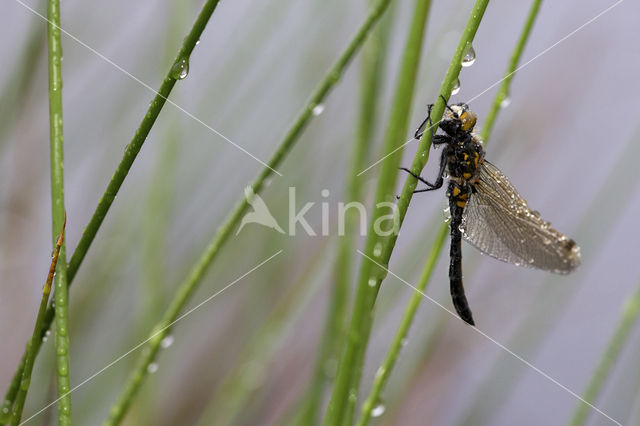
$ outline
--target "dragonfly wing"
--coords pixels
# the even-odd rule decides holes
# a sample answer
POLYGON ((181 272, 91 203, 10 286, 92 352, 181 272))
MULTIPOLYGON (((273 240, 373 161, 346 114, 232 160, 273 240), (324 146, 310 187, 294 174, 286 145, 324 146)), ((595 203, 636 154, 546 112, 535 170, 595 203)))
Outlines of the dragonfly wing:
POLYGON ((579 247, 571 240, 553 228, 550 223, 541 219, 538 212, 532 210, 503 173, 493 165, 485 160, 484 164, 479 169, 478 182, 474 184, 476 192, 472 194, 464 210, 462 226, 463 237, 482 252, 495 258, 513 264, 546 270, 562 274, 570 272, 580 264, 579 247))

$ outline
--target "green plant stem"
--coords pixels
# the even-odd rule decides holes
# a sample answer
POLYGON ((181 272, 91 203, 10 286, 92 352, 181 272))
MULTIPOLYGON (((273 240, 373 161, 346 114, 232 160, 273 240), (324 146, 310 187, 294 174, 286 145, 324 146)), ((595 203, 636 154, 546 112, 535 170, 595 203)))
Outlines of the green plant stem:
POLYGON ((509 99, 510 86, 521 58, 522 53, 529 37, 534 23, 539 11, 542 0, 534 0, 531 5, 528 16, 515 48, 512 54, 504 77, 485 120, 481 135, 481 140, 486 141, 489 137, 493 128, 498 111, 502 108, 502 103, 509 99))
POLYGON ((12 415, 9 420, 8 411, 0 413, 0 418, 3 423, 10 421, 12 425, 18 425, 20 422, 29 387, 36 354, 34 341, 41 339, 43 320, 51 290, 53 279, 55 274, 60 252, 64 239, 65 221, 56 242, 48 275, 43 288, 41 301, 31 339, 27 344, 25 366, 21 380, 12 415))
MULTIPOLYGON (((347 399, 356 397, 362 363, 372 321, 372 311, 380 285, 387 273, 386 269, 375 265, 371 262, 365 260, 362 265, 349 333, 346 347, 325 421, 325 425, 338 425, 342 418, 347 399), (375 280, 374 285, 370 285, 371 280, 375 280)), ((440 94, 447 100, 459 75, 463 56, 471 44, 488 4, 488 0, 477 0, 441 87, 440 94)), ((387 265, 396 242, 398 233, 401 226, 417 183, 415 178, 409 177, 405 181, 394 215, 396 230, 386 239, 380 254, 376 255, 374 251, 376 241, 370 237, 368 241, 373 240, 373 244, 369 243, 365 248, 365 255, 375 259, 382 265, 387 265)), ((420 174, 428 159, 428 154, 431 143, 431 132, 425 132, 413 161, 411 169, 415 174, 420 174)), ((397 173, 398 159, 394 158, 395 154, 385 160, 380 179, 382 189, 386 180, 395 183, 395 177, 397 173)), ((434 123, 438 123, 443 116, 445 104, 439 97, 431 112, 434 123)), ((402 135, 400 131, 398 135, 393 135, 398 140, 402 140, 402 135)), ((399 120, 407 120, 408 114, 399 120)), ((388 196, 390 192, 385 192, 383 196, 388 196)), ((389 125, 394 122, 393 115, 389 125)))
MULTIPOLYGON (((143 381, 149 364, 155 359, 162 340, 170 331, 169 325, 173 323, 201 280, 204 274, 248 208, 247 198, 243 198, 225 220, 190 273, 182 283, 160 322, 156 326, 151 334, 153 336, 144 348, 138 363, 129 377, 122 392, 113 406, 105 425, 118 424, 122 419, 143 381)), ((362 44, 373 27, 389 5, 390 0, 380 0, 344 51, 320 83, 288 131, 268 163, 251 185, 254 193, 259 194, 266 180, 289 153, 313 115, 313 108, 322 103, 326 96, 339 80, 351 59, 362 44)))
MULTIPOLYGON (((618 357, 640 312, 640 286, 636 291, 626 302, 623 308, 621 317, 618 326, 607 347, 582 396, 584 400, 594 404, 599 395, 610 371, 618 357)), ((579 401, 574 412, 570 425, 573 426, 579 426, 585 424, 588 415, 591 409, 587 404, 579 401)))
MULTIPOLYGON (((336 260, 336 273, 324 329, 310 385, 304 399, 301 415, 295 424, 316 425, 320 419, 319 414, 331 365, 337 365, 340 354, 340 348, 345 338, 348 322, 348 302, 352 276, 355 240, 359 223, 359 213, 352 208, 345 211, 345 234, 338 239, 338 254, 336 260)), ((368 151, 373 135, 380 86, 391 24, 392 13, 389 11, 382 22, 373 30, 362 50, 360 76, 360 101, 357 134, 353 146, 350 170, 349 169, 346 192, 348 202, 359 202, 362 198, 363 180, 356 175, 367 165, 368 151)))
MULTIPOLYGON (((362 407, 361 417, 358 426, 365 426, 370 419, 371 411, 380 399, 380 395, 395 364, 402 342, 406 335, 430 278, 435 263, 444 245, 449 226, 445 224, 441 228, 434 242, 428 259, 417 286, 418 291, 415 291, 406 308, 403 318, 390 348, 375 377, 372 389, 362 407)), ((510 84, 520 59, 523 48, 530 34, 533 23, 538 12, 541 0, 534 0, 528 17, 518 42, 511 57, 502 85, 494 99, 488 120, 483 128, 482 137, 486 147, 494 123, 501 104, 509 90, 510 84)))
POLYGON ((407 306, 399 327, 396 333, 385 358, 376 373, 371 391, 361 408, 361 416, 358 421, 357 426, 363 426, 367 425, 372 415, 372 411, 378 404, 381 399, 381 394, 382 390, 385 386, 399 354, 403 346, 418 307, 424 297, 425 290, 429 282, 444 243, 449 232, 449 227, 445 223, 439 230, 431 247, 430 253, 415 290, 407 306))
MULTIPOLYGON (((48 28, 49 76, 49 106, 51 179, 53 240, 55 240, 59 231, 65 222, 64 183, 64 155, 62 85, 62 48, 60 32, 60 0, 49 0, 47 6, 48 28)), ((54 292, 56 325, 55 332, 57 392, 58 425, 71 425, 71 408, 69 368, 68 301, 66 251, 65 242, 61 243, 54 281, 54 292)))
MULTIPOLYGON (((134 161, 164 105, 176 81, 172 76, 170 70, 150 105, 133 138, 127 147, 124 155, 109 183, 80 239, 67 267, 67 283, 71 284, 92 242, 134 161)), ((185 38, 174 63, 189 57, 215 8, 220 0, 207 0, 201 10, 189 33, 185 38)), ((23 356, 3 401, 3 409, 12 404, 16 394, 17 388, 25 363, 26 355, 23 356)), ((56 313, 51 304, 45 313, 43 333, 49 329, 56 313)), ((37 354, 41 345, 40 339, 35 349, 37 354)))
MULTIPOLYGON (((393 199, 398 167, 401 159, 402 151, 401 146, 409 124, 409 117, 428 13, 430 8, 430 0, 417 0, 402 59, 401 67, 398 75, 388 124, 383 143, 383 155, 389 156, 382 165, 375 201, 376 206, 393 199)), ((373 319, 369 316, 372 287, 368 284, 370 280, 380 278, 381 271, 374 271, 372 262, 362 262, 351 320, 343 354, 338 370, 332 395, 324 421, 325 425, 351 424, 352 413, 355 403, 360 375, 361 360, 364 356, 368 334, 368 325, 373 319)), ((383 213, 380 208, 374 208, 365 244, 365 254, 377 258, 380 254, 373 251, 380 251, 383 237, 377 234, 375 225, 380 219, 383 213)))

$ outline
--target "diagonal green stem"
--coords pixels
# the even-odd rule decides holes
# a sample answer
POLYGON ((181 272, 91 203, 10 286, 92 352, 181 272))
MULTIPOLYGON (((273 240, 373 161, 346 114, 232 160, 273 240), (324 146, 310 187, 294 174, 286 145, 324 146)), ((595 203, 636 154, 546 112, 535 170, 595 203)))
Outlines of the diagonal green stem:
MULTIPOLYGON (((11 424, 17 426, 20 422, 29 388, 36 354, 35 349, 35 341, 41 340, 43 321, 48 302, 60 252, 64 239, 64 235, 66 220, 56 242, 48 275, 45 284, 43 288, 41 301, 31 339, 27 344, 25 365, 11 419, 11 424)), ((9 421, 7 412, 0 413, 0 418, 3 423, 9 421)))
POLYGON ((69 280, 73 279, 92 242, 132 165, 171 92, 176 82, 176 67, 185 61, 188 63, 189 58, 217 5, 220 0, 208 0, 204 4, 189 33, 185 38, 173 64, 156 95, 152 101, 147 112, 133 138, 127 147, 124 155, 105 191, 89 223, 85 228, 78 244, 69 262, 69 280))
MULTIPOLYGON (((154 360, 159 350, 161 341, 170 331, 169 325, 173 323, 186 303, 201 281, 204 274, 243 216, 248 207, 247 199, 243 198, 225 220, 190 273, 182 283, 160 322, 156 326, 151 334, 153 336, 144 348, 138 363, 130 375, 122 392, 113 406, 105 425, 114 425, 120 422, 138 391, 147 372, 147 368, 154 360)), ((259 194, 265 181, 280 164, 289 153, 313 115, 313 108, 322 103, 329 92, 339 80, 351 59, 363 43, 371 30, 389 5, 390 0, 380 0, 341 55, 320 83, 288 131, 268 163, 251 185, 254 193, 259 194)))
MULTIPOLYGON (((144 142, 161 111, 176 81, 171 75, 175 74, 174 65, 183 59, 189 57, 201 35, 217 5, 219 0, 207 0, 203 6, 190 31, 184 40, 175 61, 150 105, 134 136, 129 144, 122 159, 110 181, 79 241, 78 245, 72 255, 67 268, 67 283, 71 284, 92 242, 132 165, 144 142)), ((12 405, 15 397, 27 356, 23 355, 3 402, 2 410, 12 405)), ((45 313, 43 333, 49 329, 56 313, 51 305, 45 313)), ((39 339, 35 349, 37 354, 42 344, 39 339)), ((56 24, 58 31, 60 26, 56 24)))
MULTIPOLYGON (((62 111, 62 48, 60 30, 60 0, 49 0, 47 9, 48 21, 49 82, 50 144, 52 211, 52 221, 54 242, 65 221, 64 184, 64 148, 62 111)), ((62 241, 54 282, 54 294, 56 318, 55 346, 56 348, 58 425, 71 425, 71 409, 69 367, 68 304, 68 289, 66 255, 66 247, 62 241)))
MULTIPOLYGON (((619 324, 606 349, 589 383, 582 396, 583 400, 594 403, 598 397, 609 373, 619 355, 640 312, 640 286, 633 295, 627 300, 623 309, 619 324)), ((572 426, 580 426, 584 424, 591 409, 589 405, 579 401, 570 424, 572 426)))
POLYGON ((372 415, 372 411, 376 407, 380 400, 382 390, 385 386, 399 354, 402 348, 418 307, 424 297, 424 293, 432 274, 449 231, 447 224, 441 226, 436 236, 426 263, 414 292, 406 307, 404 315, 385 358, 376 373, 371 391, 361 408, 361 416, 358 421, 357 426, 364 426, 368 424, 372 415))
POLYGON ((509 101, 510 86, 523 52, 524 48, 529 37, 534 23, 539 11, 542 0, 534 0, 531 5, 528 16, 515 48, 512 54, 504 77, 485 120, 481 135, 481 139, 485 142, 489 138, 499 110, 503 107, 503 103, 509 101))

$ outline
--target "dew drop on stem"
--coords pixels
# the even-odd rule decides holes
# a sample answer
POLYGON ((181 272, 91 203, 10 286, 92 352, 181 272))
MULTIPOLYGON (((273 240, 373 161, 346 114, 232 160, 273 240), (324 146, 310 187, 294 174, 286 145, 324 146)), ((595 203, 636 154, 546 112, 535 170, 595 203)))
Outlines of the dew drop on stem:
POLYGON ((374 247, 373 252, 373 256, 376 257, 380 257, 382 253, 382 244, 381 242, 377 242, 374 247))
POLYGON ((451 94, 452 96, 457 94, 460 91, 461 85, 459 78, 458 78, 452 90, 451 94))
POLYGON ((323 104, 318 104, 314 106, 312 110, 312 114, 315 116, 319 116, 324 111, 325 107, 323 104))
POLYGON ((472 66, 476 59, 476 54, 474 49, 472 45, 470 45, 468 49, 465 53, 462 59, 461 64, 463 67, 467 67, 472 66))
POLYGON ((177 80, 181 80, 187 77, 189 70, 189 57, 182 57, 175 62, 171 69, 170 73, 171 77, 177 80))
POLYGON ((375 418, 380 416, 385 412, 386 408, 384 404, 380 399, 371 410, 371 416, 375 418))
POLYGON ((167 335, 169 336, 164 337, 161 342, 160 344, 163 349, 165 349, 171 346, 174 342, 174 337, 171 335, 167 335))

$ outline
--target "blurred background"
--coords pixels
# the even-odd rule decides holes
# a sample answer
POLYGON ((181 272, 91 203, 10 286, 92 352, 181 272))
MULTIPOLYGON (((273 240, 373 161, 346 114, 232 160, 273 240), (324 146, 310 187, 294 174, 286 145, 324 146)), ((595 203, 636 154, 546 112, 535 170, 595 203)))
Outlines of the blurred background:
MULTIPOLYGON (((513 79, 509 106, 500 111, 486 157, 506 173, 530 205, 581 246, 583 263, 573 275, 559 276, 504 264, 463 245, 465 285, 478 328, 576 393, 581 395, 616 328, 625 303, 639 285, 638 240, 640 124, 638 72, 640 52, 635 41, 640 3, 626 0, 520 70, 513 79)), ((337 256, 337 203, 344 202, 359 108, 359 55, 285 161, 262 195, 274 216, 286 229, 289 187, 296 187, 296 204, 316 203, 305 217, 320 235, 322 202, 330 203, 330 236, 284 235, 252 223, 229 241, 187 307, 193 307, 282 248, 283 253, 177 323, 124 424, 277 425, 293 421, 311 379, 325 321, 337 256)), ((174 107, 166 104, 79 271, 71 291, 71 381, 75 386, 146 338, 176 289, 262 165, 174 107)), ((367 2, 269 0, 221 2, 191 57, 189 77, 177 83, 170 97, 173 101, 265 162, 310 94, 367 15, 367 2)), ((0 18, 0 233, 0 342, 0 387, 5 391, 32 330, 51 253, 46 27, 44 21, 13 0, 6 0, 0 18)), ((384 425, 566 425, 579 400, 437 306, 424 299, 381 402, 386 410, 371 423, 384 425)), ((64 119, 68 257, 74 248, 154 93, 63 33, 64 119)), ((62 27, 151 87, 158 88, 201 5, 201 1, 88 2, 62 1, 62 27)), ((472 99, 502 78, 531 2, 491 1, 474 42, 477 60, 460 74, 461 89, 452 102, 472 99)), ((433 1, 407 139, 424 117, 427 104, 433 102, 473 4, 471 0, 433 1)), ((414 197, 390 262, 390 270, 414 285, 443 218, 445 190, 414 197)), ((640 334, 634 327, 595 405, 623 424, 640 424, 640 334)), ((520 63, 528 61, 615 3, 611 1, 544 2, 520 63)), ((384 17, 390 33, 373 136, 367 147, 367 165, 377 161, 398 65, 415 2, 399 0, 384 17)), ((390 275, 381 288, 362 383, 365 397, 413 291, 390 275)), ((134 352, 71 394, 75 424, 98 424, 106 417, 139 353, 134 352)), ((56 399, 53 339, 47 341, 36 363, 24 418, 56 399)), ((426 293, 450 309, 445 248, 426 293)), ((371 204, 380 167, 374 167, 362 175, 366 206, 371 204)), ((471 102, 481 125, 498 86, 471 102)), ((55 424, 55 407, 30 421, 34 424, 55 424)), ((590 410, 589 425, 612 424, 604 416, 590 410)), ((408 144, 402 164, 409 166, 418 143, 408 144)), ((433 154, 423 176, 434 177, 437 157, 433 154)), ((43 1, 24 0, 31 7, 45 15, 43 1)), ((329 381, 335 372, 335 359, 324 368, 329 381)))

